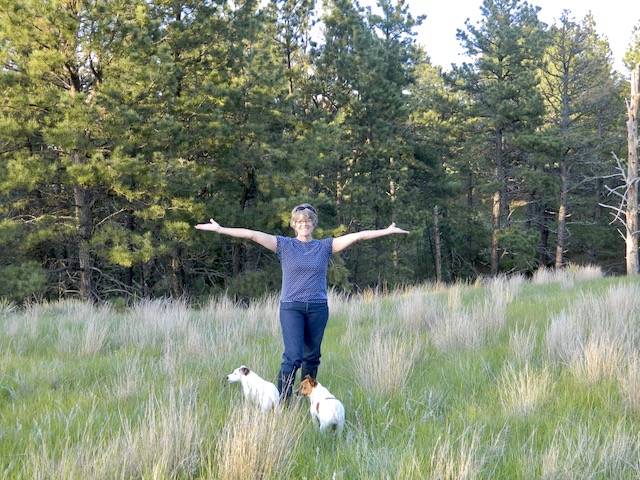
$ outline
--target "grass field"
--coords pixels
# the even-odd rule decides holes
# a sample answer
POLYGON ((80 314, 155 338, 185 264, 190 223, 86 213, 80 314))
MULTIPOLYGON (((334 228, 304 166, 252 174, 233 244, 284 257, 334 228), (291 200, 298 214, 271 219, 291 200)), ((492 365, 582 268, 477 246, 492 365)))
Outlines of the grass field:
POLYGON ((347 423, 342 436, 323 435, 313 428, 304 397, 280 412, 266 414, 243 402, 239 384, 226 384, 224 376, 243 363, 273 382, 280 364, 281 348, 277 298, 267 298, 246 309, 223 297, 197 307, 180 300, 141 301, 126 310, 71 301, 34 304, 22 308, 0 303, 0 471, 5 479, 503 479, 640 479, 640 278, 604 278, 596 268, 570 268, 561 272, 540 271, 531 279, 503 277, 474 284, 430 285, 386 293, 367 292, 355 297, 330 296, 331 318, 325 336, 319 380, 345 403, 347 423))

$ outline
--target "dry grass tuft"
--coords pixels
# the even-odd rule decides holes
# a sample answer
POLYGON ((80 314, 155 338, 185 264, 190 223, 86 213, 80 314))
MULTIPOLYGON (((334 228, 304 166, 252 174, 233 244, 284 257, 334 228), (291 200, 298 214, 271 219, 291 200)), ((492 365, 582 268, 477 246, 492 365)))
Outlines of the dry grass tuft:
POLYGON ((352 360, 355 377, 365 391, 375 392, 379 395, 388 395, 399 392, 405 385, 420 352, 420 346, 416 340, 396 337, 390 339, 377 332, 367 345, 356 346, 352 352, 352 360))
MULTIPOLYGON (((83 478, 98 479, 127 478, 191 478, 202 461, 200 447, 205 436, 200 426, 204 423, 198 418, 194 394, 183 390, 177 394, 171 390, 168 401, 151 396, 144 416, 139 423, 127 418, 122 418, 122 430, 96 436, 91 430, 99 430, 105 419, 95 410, 90 412, 77 441, 67 438, 67 444, 60 447, 54 438, 38 438, 34 440, 41 445, 32 451, 23 468, 24 478, 78 479, 83 478)), ((69 418, 70 423, 74 417, 73 411, 69 418)))
POLYGON ((549 446, 542 456, 541 463, 541 478, 546 479, 571 478, 589 479, 612 478, 637 478, 640 473, 640 438, 638 434, 632 434, 628 432, 620 425, 611 433, 607 432, 598 432, 584 425, 578 425, 567 430, 563 427, 558 428, 549 446))
POLYGON ((545 341, 548 355, 551 361, 560 363, 569 364, 572 360, 579 352, 584 341, 584 328, 577 319, 566 312, 560 312, 551 322, 545 334, 545 341))
POLYGON ((516 370, 511 364, 503 369, 499 382, 500 394, 502 404, 506 411, 513 414, 526 416, 533 412, 536 408, 548 398, 551 392, 552 386, 550 375, 546 370, 538 371, 533 370, 528 364, 522 370, 516 370))
POLYGON ((534 326, 530 326, 527 330, 520 328, 516 329, 510 333, 509 344, 510 350, 515 360, 520 363, 526 363, 533 357, 537 344, 537 331, 534 326))
POLYGON ((619 376, 624 360, 626 357, 624 348, 607 338, 601 338, 594 336, 590 336, 581 349, 578 355, 574 356, 569 365, 570 370, 574 374, 578 381, 588 384, 594 384, 602 381, 615 379, 619 376))
POLYGON ((264 412, 250 404, 245 403, 230 410, 225 428, 219 435, 215 458, 217 466, 216 478, 228 480, 275 479, 289 479, 294 466, 297 447, 301 440, 302 423, 297 410, 264 412))
POLYGON ((581 281, 599 279, 603 278, 604 274, 599 266, 591 265, 580 266, 574 264, 570 264, 561 269, 541 268, 535 271, 532 278, 532 283, 537 284, 545 284, 558 283, 565 289, 573 287, 576 281, 581 281))
POLYGON ((397 318, 404 331, 410 331, 416 333, 426 330, 436 323, 444 314, 444 307, 441 300, 437 295, 430 293, 416 290, 401 297, 397 306, 397 318))
POLYGON ((355 344, 362 344, 362 339, 363 331, 369 332, 382 322, 387 318, 383 311, 381 302, 351 301, 344 310, 346 314, 346 331, 341 340, 342 344, 348 346, 355 344))
POLYGON ((634 414, 640 413, 640 354, 634 352, 630 357, 626 367, 620 374, 618 378, 619 387, 622 395, 624 406, 631 412, 636 413, 634 414))
POLYGON ((471 431, 467 429, 457 439, 452 440, 453 434, 450 432, 439 437, 431 453, 430 468, 430 478, 439 479, 471 479, 480 477, 485 460, 480 448, 480 434, 476 431, 471 431))
POLYGON ((57 334, 57 350, 66 353, 74 353, 80 356, 88 356, 96 354, 102 350, 107 340, 114 312, 108 305, 96 305, 89 303, 80 303, 74 301, 67 303, 58 304, 65 312, 56 326, 57 334))
POLYGON ((485 336, 484 326, 472 312, 465 309, 448 311, 445 316, 439 320, 437 324, 433 325, 430 331, 430 336, 435 348, 441 352, 460 349, 472 349, 480 346, 484 342, 485 336))
POLYGON ((492 301, 505 305, 511 303, 521 292, 526 282, 526 278, 520 274, 508 276, 499 276, 491 278, 486 281, 492 301))
POLYGON ((113 377, 111 384, 111 390, 118 399, 126 399, 135 396, 140 390, 144 384, 146 379, 151 378, 140 357, 139 353, 126 358, 122 365, 118 367, 117 375, 113 377))
POLYGON ((11 301, 4 297, 0 297, 0 318, 1 318, 10 313, 12 313, 18 310, 18 306, 15 302, 11 301))
POLYGON ((252 329, 259 334, 269 334, 275 339, 280 340, 281 336, 279 317, 279 296, 275 294, 266 296, 257 301, 252 302, 246 311, 246 318, 248 323, 253 327, 252 329))
POLYGON ((158 344, 180 342, 188 330, 189 325, 190 309, 186 301, 181 299, 169 299, 165 298, 144 300, 137 302, 131 307, 128 318, 123 324, 120 331, 121 341, 124 344, 132 342, 141 346, 154 346, 158 344))
POLYGON ((469 286, 460 282, 455 282, 452 286, 448 288, 446 292, 447 302, 447 306, 452 309, 458 309, 462 308, 462 294, 469 286))
POLYGON ((170 390, 168 399, 161 399, 151 395, 147 407, 146 414, 140 425, 134 426, 128 420, 124 422, 125 428, 124 433, 118 440, 117 447, 121 452, 126 472, 140 478, 173 478, 192 475, 200 462, 200 446, 206 436, 201 427, 204 423, 199 418, 196 401, 195 388, 181 387, 180 391, 170 390))

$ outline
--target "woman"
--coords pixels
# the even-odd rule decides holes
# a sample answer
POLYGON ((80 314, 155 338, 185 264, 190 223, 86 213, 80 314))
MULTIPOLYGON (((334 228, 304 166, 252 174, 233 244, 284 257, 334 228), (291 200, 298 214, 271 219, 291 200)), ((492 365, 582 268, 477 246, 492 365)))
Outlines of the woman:
POLYGON ((212 231, 233 237, 251 240, 276 253, 281 263, 282 271, 282 284, 280 302, 280 318, 284 347, 283 359, 278 377, 278 387, 282 399, 288 399, 291 394, 297 370, 301 368, 301 379, 307 374, 316 379, 321 353, 321 344, 329 316, 326 279, 329 260, 332 254, 337 253, 359 241, 372 239, 393 234, 406 234, 410 232, 397 228, 394 222, 387 229, 369 230, 347 234, 338 237, 319 240, 313 238, 313 233, 318 223, 317 209, 308 204, 302 204, 292 209, 290 225, 295 231, 295 237, 276 236, 253 230, 241 228, 225 228, 212 219, 209 224, 196 224, 195 229, 212 231))

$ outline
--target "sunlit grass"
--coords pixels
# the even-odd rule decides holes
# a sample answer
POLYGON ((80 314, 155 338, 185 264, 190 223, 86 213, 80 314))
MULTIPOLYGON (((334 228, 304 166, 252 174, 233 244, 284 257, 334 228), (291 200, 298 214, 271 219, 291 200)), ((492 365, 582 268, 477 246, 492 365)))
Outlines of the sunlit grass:
POLYGON ((619 385, 622 394, 624 406, 633 414, 640 414, 640 354, 634 351, 627 359, 626 367, 621 370, 618 377, 619 385))
POLYGON ((589 479, 612 478, 636 478, 640 473, 640 438, 637 432, 630 431, 620 425, 612 425, 610 430, 604 431, 590 428, 587 424, 580 424, 576 426, 560 426, 543 452, 541 462, 541 478, 574 478, 589 479))
POLYGON ((226 421, 226 425, 218 437, 216 449, 214 472, 216 477, 230 480, 261 479, 287 479, 291 478, 295 460, 295 453, 301 441, 303 427, 301 415, 295 415, 299 412, 288 412, 280 410, 265 412, 250 403, 243 403, 242 405, 232 407, 226 421))
POLYGON ((500 395, 503 407, 510 414, 526 416, 538 408, 545 402, 551 393, 552 383, 550 374, 545 370, 536 371, 528 365, 518 369, 508 364, 502 371, 499 383, 500 395))
POLYGON ((559 283, 565 288, 571 288, 576 281, 584 281, 604 278, 604 274, 599 266, 591 265, 581 266, 570 264, 566 268, 560 269, 540 268, 534 272, 532 280, 533 284, 540 284, 559 283))
POLYGON ((372 392, 372 395, 380 395, 384 396, 400 392, 408 380, 420 352, 419 342, 409 337, 405 338, 398 337, 388 338, 377 331, 369 341, 363 345, 355 347, 352 351, 353 377, 359 384, 364 391, 372 392))
POLYGON ((277 298, 271 295, 246 306, 221 296, 196 307, 181 299, 142 300, 123 310, 71 300, 18 306, 0 303, 0 463, 3 478, 108 479, 118 478, 193 479, 261 478, 355 479, 480 478, 637 478, 640 474, 637 417, 640 413, 640 282, 632 278, 604 279, 597 269, 572 267, 566 271, 538 273, 530 283, 521 277, 485 279, 474 284, 428 285, 389 292, 370 290, 351 296, 330 292, 330 316, 319 374, 322 383, 346 405, 346 429, 338 439, 321 435, 311 422, 306 398, 267 415, 243 400, 242 390, 223 378, 241 363, 274 382, 282 353, 277 298))
MULTIPOLYGON (((200 447, 205 437, 206 425, 199 419, 192 393, 183 391, 179 392, 169 391, 167 397, 162 399, 151 396, 143 407, 144 411, 140 420, 120 416, 121 430, 115 433, 102 430, 100 424, 106 419, 94 408, 89 410, 83 420, 83 425, 75 434, 73 423, 84 413, 80 407, 67 414, 61 411, 55 414, 63 424, 65 434, 60 438, 48 436, 36 435, 31 439, 37 447, 30 452, 22 470, 23 478, 174 478, 193 475, 201 462, 200 447)), ((51 418, 45 418, 40 428, 50 427, 51 418)))
POLYGON ((527 363, 532 359, 536 351, 537 343, 537 329, 531 325, 527 329, 517 327, 510 332, 509 341, 509 348, 513 359, 519 363, 527 363))
POLYGON ((486 459, 486 450, 481 446, 480 435, 476 430, 465 429, 460 436, 451 431, 446 431, 438 438, 430 456, 430 470, 431 478, 444 479, 470 479, 477 478, 481 475, 486 459))
POLYGON ((616 378, 621 370, 626 355, 623 347, 612 342, 607 338, 603 338, 591 336, 581 347, 578 353, 571 360, 569 366, 570 370, 581 383, 594 384, 603 381, 612 380, 616 378))

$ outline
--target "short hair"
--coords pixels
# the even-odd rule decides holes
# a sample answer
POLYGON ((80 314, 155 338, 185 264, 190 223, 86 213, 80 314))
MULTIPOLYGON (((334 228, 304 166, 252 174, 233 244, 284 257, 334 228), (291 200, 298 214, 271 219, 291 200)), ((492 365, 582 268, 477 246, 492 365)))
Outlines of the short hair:
POLYGON ((301 219, 307 219, 311 220, 313 227, 317 227, 318 223, 318 217, 316 209, 310 204, 305 203, 297 206, 292 209, 291 214, 290 226, 295 229, 295 223, 301 219))

